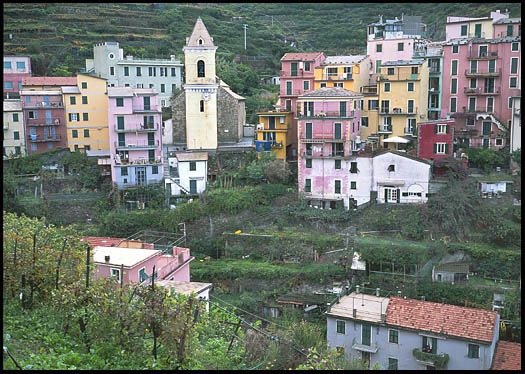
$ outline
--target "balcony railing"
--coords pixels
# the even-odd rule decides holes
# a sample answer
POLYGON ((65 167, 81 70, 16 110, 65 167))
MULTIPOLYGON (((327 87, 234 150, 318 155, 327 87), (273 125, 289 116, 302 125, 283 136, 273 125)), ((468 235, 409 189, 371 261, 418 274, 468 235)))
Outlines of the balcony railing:
POLYGON ((160 110, 154 107, 147 107, 143 108, 133 108, 133 113, 162 113, 160 110))
POLYGON ((27 137, 30 142, 53 142, 62 141, 60 133, 59 135, 50 135, 46 136, 38 135, 28 135, 27 137))
POLYGON ((429 69, 429 73, 432 74, 440 73, 441 71, 440 72, 440 68, 439 66, 437 67, 432 67, 429 69))
POLYGON ((118 123, 115 127, 116 132, 122 133, 127 132, 154 132, 158 130, 159 126, 158 124, 146 124, 148 125, 141 124, 132 127, 128 126, 122 129, 118 129, 118 123))
MULTIPOLYGON (((46 123, 42 122, 38 123, 28 123, 28 126, 32 127, 36 127, 53 126, 59 126, 61 123, 59 119, 55 119, 50 123, 46 123)), ((43 122, 43 119, 42 120, 43 122)))
POLYGON ((303 71, 303 69, 298 69, 296 75, 292 75, 292 73, 290 72, 281 71, 280 73, 280 77, 287 78, 299 78, 303 77, 313 78, 314 76, 314 72, 312 68, 310 71, 303 71))
POLYGON ((329 134, 325 134, 323 135, 317 135, 316 137, 310 138, 301 138, 301 142, 306 143, 324 143, 328 142, 335 143, 343 143, 347 142, 345 139, 341 138, 335 138, 333 135, 329 134))
POLYGON ((380 112, 380 114, 397 115, 413 115, 417 113, 417 108, 412 108, 412 111, 406 110, 406 111, 402 108, 392 108, 392 110, 387 109, 385 108, 386 111, 383 111, 383 108, 380 112))
POLYGON ((497 71, 491 72, 485 72, 477 71, 475 72, 471 71, 468 69, 465 70, 465 75, 468 77, 496 77, 501 75, 501 69, 500 67, 497 71))
POLYGON ((404 135, 416 136, 415 134, 415 130, 409 128, 405 128, 404 131, 404 135))
POLYGON ((500 93, 500 88, 496 88, 492 90, 492 92, 486 89, 482 89, 481 87, 475 88, 464 87, 464 94, 469 95, 499 95, 500 93))
POLYGON ((342 112, 338 111, 333 111, 321 112, 321 111, 312 113, 307 111, 306 115, 304 112, 299 112, 297 115, 298 118, 335 118, 333 117, 340 118, 347 118, 354 117, 355 113, 352 109, 351 111, 342 112))
POLYGON ((284 94, 281 96, 296 96, 301 95, 305 93, 304 89, 294 89, 290 90, 286 89, 284 94))
POLYGON ((154 149, 159 147, 159 140, 157 140, 153 142, 143 141, 134 141, 132 144, 131 142, 126 144, 127 143, 114 142, 115 147, 118 149, 154 149))
POLYGON ((60 102, 31 102, 29 103, 24 103, 23 107, 25 108, 23 109, 36 108, 62 108, 64 103, 60 102))
POLYGON ((482 60, 497 59, 498 57, 498 52, 496 51, 492 52, 488 52, 474 53, 471 51, 469 51, 467 58, 471 60, 482 60))
POLYGON ((427 366, 432 366, 438 368, 443 368, 447 363, 449 359, 449 354, 436 354, 424 352, 417 348, 413 348, 413 356, 417 359, 415 360, 427 366))
POLYGON ((381 133, 391 133, 392 131, 392 125, 379 125, 378 128, 378 132, 381 133))
POLYGON ((346 80, 350 81, 353 80, 352 73, 344 73, 343 75, 333 74, 324 74, 322 80, 346 80))
POLYGON ((161 157, 157 157, 157 158, 153 160, 145 158, 140 158, 132 161, 126 160, 120 160, 116 159, 115 162, 116 165, 137 165, 162 164, 162 159, 161 157))

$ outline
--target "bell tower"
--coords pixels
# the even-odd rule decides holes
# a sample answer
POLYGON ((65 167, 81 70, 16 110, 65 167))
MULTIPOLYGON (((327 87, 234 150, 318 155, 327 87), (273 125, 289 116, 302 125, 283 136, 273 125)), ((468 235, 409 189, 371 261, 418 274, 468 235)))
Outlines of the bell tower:
POLYGON ((207 149, 217 149, 218 145, 217 136, 217 93, 218 87, 215 68, 215 56, 217 47, 213 43, 213 39, 209 34, 201 18, 198 17, 190 38, 186 38, 186 45, 182 48, 185 55, 185 82, 184 86, 186 115, 186 142, 188 150, 207 149))

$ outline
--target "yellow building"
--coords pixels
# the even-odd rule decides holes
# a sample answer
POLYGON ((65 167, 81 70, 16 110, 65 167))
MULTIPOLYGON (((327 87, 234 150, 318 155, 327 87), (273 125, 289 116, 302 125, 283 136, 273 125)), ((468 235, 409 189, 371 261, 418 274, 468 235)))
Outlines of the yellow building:
POLYGON ((379 122, 379 103, 377 89, 377 84, 364 86, 363 85, 362 90, 363 97, 361 107, 360 138, 362 142, 368 145, 372 145, 376 149, 379 138, 377 131, 379 122))
MULTIPOLYGON (((428 77, 429 73, 428 66, 423 60, 388 61, 381 65, 381 72, 378 76, 377 88, 379 109, 377 132, 380 144, 389 148, 397 148, 395 143, 382 143, 386 138, 403 137, 415 144, 416 136, 416 123, 427 120, 428 96, 428 77)), ((401 139, 398 143, 405 142, 401 139)))
POLYGON ((320 66, 315 68, 314 73, 315 74, 313 91, 314 90, 324 87, 339 87, 356 92, 360 92, 362 86, 369 84, 369 77, 370 61, 369 56, 363 55, 357 55, 353 56, 327 56, 320 66))
POLYGON ((104 150, 109 150, 108 107, 107 84, 105 79, 85 74, 77 74, 77 86, 62 86, 63 101, 65 106, 65 111, 67 134, 67 143, 71 151, 104 150))
POLYGON ((276 158, 286 160, 287 152, 288 147, 292 144, 292 137, 291 130, 293 115, 292 117, 293 112, 275 111, 261 112, 257 113, 259 117, 259 123, 256 130, 256 140, 263 143, 256 143, 257 156, 260 158, 263 152, 271 150, 272 153, 275 154, 276 158), (267 144, 265 149, 265 142, 267 144))

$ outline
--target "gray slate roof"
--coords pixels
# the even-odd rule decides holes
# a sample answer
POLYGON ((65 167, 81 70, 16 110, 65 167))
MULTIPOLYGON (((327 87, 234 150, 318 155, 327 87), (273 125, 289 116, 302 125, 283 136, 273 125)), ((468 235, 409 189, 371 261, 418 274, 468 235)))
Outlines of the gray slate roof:
POLYGON ((62 89, 62 93, 67 94, 79 94, 81 93, 78 87, 79 86, 62 86, 61 89, 62 89))
POLYGON ((506 18, 500 19, 496 21, 493 22, 493 24, 512 24, 521 23, 521 19, 520 17, 518 18, 506 18))
POLYGON ((343 98, 348 97, 353 98, 360 97, 364 96, 353 91, 349 90, 339 87, 323 87, 300 96, 301 98, 304 97, 308 98, 309 97, 341 97, 343 98))
POLYGON ((327 56, 321 65, 336 64, 352 64, 357 63, 363 60, 368 56, 366 55, 349 55, 347 56, 327 56))

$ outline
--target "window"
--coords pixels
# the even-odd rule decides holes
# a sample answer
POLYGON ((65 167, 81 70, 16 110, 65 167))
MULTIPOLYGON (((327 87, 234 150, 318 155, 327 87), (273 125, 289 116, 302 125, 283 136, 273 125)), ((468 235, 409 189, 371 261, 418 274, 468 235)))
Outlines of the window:
POLYGON ((392 68, 387 68, 387 75, 394 75, 394 70, 396 69, 392 68))
POLYGON ((501 138, 496 138, 495 141, 495 146, 502 146, 503 144, 503 139, 501 138))
POLYGON ((76 98, 73 96, 71 96, 70 99, 70 103, 71 105, 75 105, 76 103, 76 98))
POLYGON ((21 147, 19 146, 15 146, 15 153, 16 155, 20 155, 21 153, 21 147))
POLYGON ((452 48, 452 53, 455 54, 459 53, 459 46, 457 45, 453 45, 452 48))
POLYGON ((287 111, 291 111, 291 100, 287 99, 285 103, 285 106, 287 111))
POLYGON ((428 353, 437 354, 437 338, 432 338, 424 336, 422 338, 422 351, 428 353))
POLYGON ((399 344, 398 343, 398 337, 399 331, 397 330, 389 330, 389 343, 399 344))
POLYGON ((389 165, 387 170, 390 172, 395 172, 395 165, 391 164, 392 165, 389 165))
POLYGON ((136 88, 144 88, 144 85, 141 83, 137 83, 136 86, 136 88))
POLYGON ((174 77, 176 76, 176 68, 171 68, 171 76, 174 77))
POLYGON ((481 38, 481 33, 482 25, 480 24, 475 24, 475 34, 474 36, 478 38, 481 38))
POLYGON ((376 47, 376 52, 382 52, 382 44, 377 44, 376 47))
POLYGON ((83 113, 83 121, 89 121, 89 118, 88 113, 83 113))
POLYGON ((305 167, 308 168, 312 168, 312 159, 306 159, 305 162, 305 167))
POLYGON ((83 89, 87 89, 87 82, 81 82, 81 88, 83 89))
POLYGON ((115 75, 114 68, 115 67, 110 67, 110 75, 113 75, 111 76, 115 75))
POLYGON ((414 108, 414 100, 408 100, 408 113, 414 113, 415 109, 414 108))
POLYGON ((488 113, 492 113, 494 110, 494 98, 492 97, 488 97, 487 99, 486 108, 488 113))
POLYGON ((19 121, 19 117, 18 113, 13 113, 13 122, 17 122, 19 121))
POLYGON ((335 160, 335 169, 341 169, 341 160, 335 160))
POLYGON ((78 138, 78 130, 72 130, 72 138, 78 138))
POLYGON ((84 137, 89 137, 89 129, 84 129, 84 137))
POLYGON ((487 57, 488 55, 488 46, 484 45, 480 45, 478 51, 478 56, 481 57, 487 57))
POLYGON ((204 112, 204 100, 200 100, 200 112, 204 112))
POLYGON ((306 71, 310 71, 310 62, 305 62, 305 66, 304 70, 306 71))
POLYGON ((457 80, 458 79, 455 78, 451 79, 451 94, 457 94, 457 80))
POLYGON ((343 82, 334 82, 333 85, 334 87, 338 87, 343 88, 344 85, 343 82))
POLYGON ((345 321, 340 320, 336 320, 337 333, 341 334, 345 334, 345 321))
POLYGON ((368 100, 368 109, 371 110, 377 110, 379 106, 379 100, 368 100))
POLYGON ((407 118, 407 129, 408 133, 415 135, 416 122, 416 118, 407 118))
POLYGON ((22 82, 18 82, 18 89, 21 90, 22 88, 22 82))
POLYGON ((444 134, 448 133, 448 125, 440 124, 434 126, 435 132, 437 134, 444 134))
POLYGON ((31 119, 38 119, 38 112, 34 111, 29 111, 28 114, 28 118, 31 119))
POLYGON ((4 61, 4 69, 11 69, 11 62, 9 61, 4 61))
POLYGON ((149 88, 153 88, 154 86, 153 82, 152 84, 151 82, 149 85, 149 88))
POLYGON ((84 149, 86 150, 84 151, 90 151, 90 145, 85 145, 84 149))
POLYGON ((468 344, 468 358, 479 358, 479 345, 475 344, 468 344))
POLYGON ((518 51, 519 49, 519 43, 517 42, 513 42, 511 45, 511 51, 518 51))
POLYGON ((468 25, 461 25, 461 36, 467 36, 467 33, 468 25))
POLYGON ((88 104, 88 100, 87 96, 82 96, 82 104, 88 104))
POLYGON ((456 105, 457 99, 455 98, 451 98, 450 101, 450 112, 454 113, 455 111, 456 113, 456 105))
POLYGON ((404 49, 404 43, 398 43, 398 49, 396 50, 400 51, 403 51, 404 49))
POLYGON ((470 97, 469 100, 468 107, 468 111, 471 112, 475 112, 476 108, 476 98, 474 97, 470 97))
POLYGON ((120 168, 121 172, 121 176, 128 176, 128 167, 122 167, 120 168))
POLYGON ((303 86, 304 90, 309 90, 310 86, 310 82, 308 81, 303 81, 303 86))
POLYGON ((311 179, 305 179, 305 183, 304 190, 306 192, 311 192, 311 179))
POLYGON ((457 75, 458 67, 458 60, 452 60, 451 63, 451 75, 457 75))
POLYGON ((340 194, 341 192, 341 181, 339 180, 335 180, 335 192, 336 194, 340 194))
POLYGON ((320 83, 320 88, 325 88, 326 87, 326 83, 320 83))
POLYGON ((197 63, 197 76, 200 77, 205 77, 205 65, 204 61, 200 60, 197 63))
POLYGON ((482 135, 490 135, 491 131, 492 123, 491 121, 482 121, 482 135))
POLYGON ((469 88, 473 88, 472 89, 476 88, 477 84, 477 79, 473 78, 471 80, 470 78, 469 84, 469 88))
POLYGON ((189 166, 189 170, 192 171, 196 171, 196 162, 192 161, 190 161, 189 166))
POLYGON ((408 82, 407 85, 407 91, 409 92, 413 92, 414 90, 414 82, 408 82))
POLYGON ((161 93, 164 93, 165 91, 165 84, 161 84, 161 93))
POLYGON ((158 166, 152 166, 152 174, 157 175, 158 173, 158 166))
POLYGON ((70 122, 74 122, 79 121, 79 117, 78 113, 69 113, 69 120, 70 122))
POLYGON ((517 88, 517 77, 510 77, 509 86, 509 88, 517 88))
POLYGON ((518 72, 518 58, 511 58, 511 70, 510 74, 517 74, 518 72))
POLYGON ((376 60, 376 72, 379 72, 380 71, 380 67, 382 62, 381 60, 376 60))
POLYGON ((418 67, 412 67, 411 70, 411 74, 418 74, 418 67))
POLYGON ((361 117, 361 122, 360 126, 363 127, 368 127, 369 120, 368 117, 361 117))
POLYGON ((7 89, 13 89, 13 84, 14 83, 5 81, 4 84, 4 88, 7 89))
POLYGON ((124 76, 129 76, 129 67, 125 66, 124 69, 124 76))
POLYGON ((118 107, 122 107, 124 106, 124 102, 122 97, 117 97, 116 100, 116 106, 118 107))
POLYGON ((489 60, 488 67, 488 72, 494 73, 495 71, 496 73, 496 60, 489 60))
POLYGON ((307 139, 311 139, 312 137, 312 123, 306 123, 305 126, 305 138, 307 139))
POLYGON ((357 173, 357 162, 351 162, 350 173, 357 173))
POLYGON ((298 63, 294 62, 296 63, 291 63, 291 76, 297 76, 298 74, 298 63))
POLYGON ((334 123, 334 139, 341 139, 341 123, 334 123))
POLYGON ((512 37, 513 35, 513 25, 507 25, 507 37, 512 37))
POLYGON ((389 82, 385 82, 384 85, 384 92, 390 92, 390 84, 389 82))
POLYGON ((47 147, 48 149, 52 149, 53 147, 53 143, 51 142, 47 142, 47 147))
POLYGON ((25 62, 16 62, 16 65, 17 69, 25 69, 25 62))
POLYGON ((148 67, 148 72, 150 77, 152 76, 156 76, 156 67, 148 67))
POLYGON ((110 271, 111 278, 115 278, 119 283, 121 280, 121 278, 120 269, 115 268, 111 268, 110 271))
POLYGON ((35 143, 31 143, 31 151, 37 151, 37 144, 35 143))
POLYGON ((444 154, 448 153, 448 144, 444 143, 435 143, 434 146, 434 153, 437 154, 444 154))
POLYGON ((14 131, 14 140, 18 140, 20 139, 19 134, 19 132, 18 131, 14 131))
POLYGON ((398 360, 395 358, 389 358, 388 365, 388 370, 398 370, 398 360))
POLYGON ((141 67, 136 67, 136 76, 141 76, 141 67))
POLYGON ((509 97, 508 100, 508 108, 511 109, 512 109, 512 97, 509 97))
POLYGON ((356 181, 351 181, 351 189, 355 190, 356 188, 356 181))

